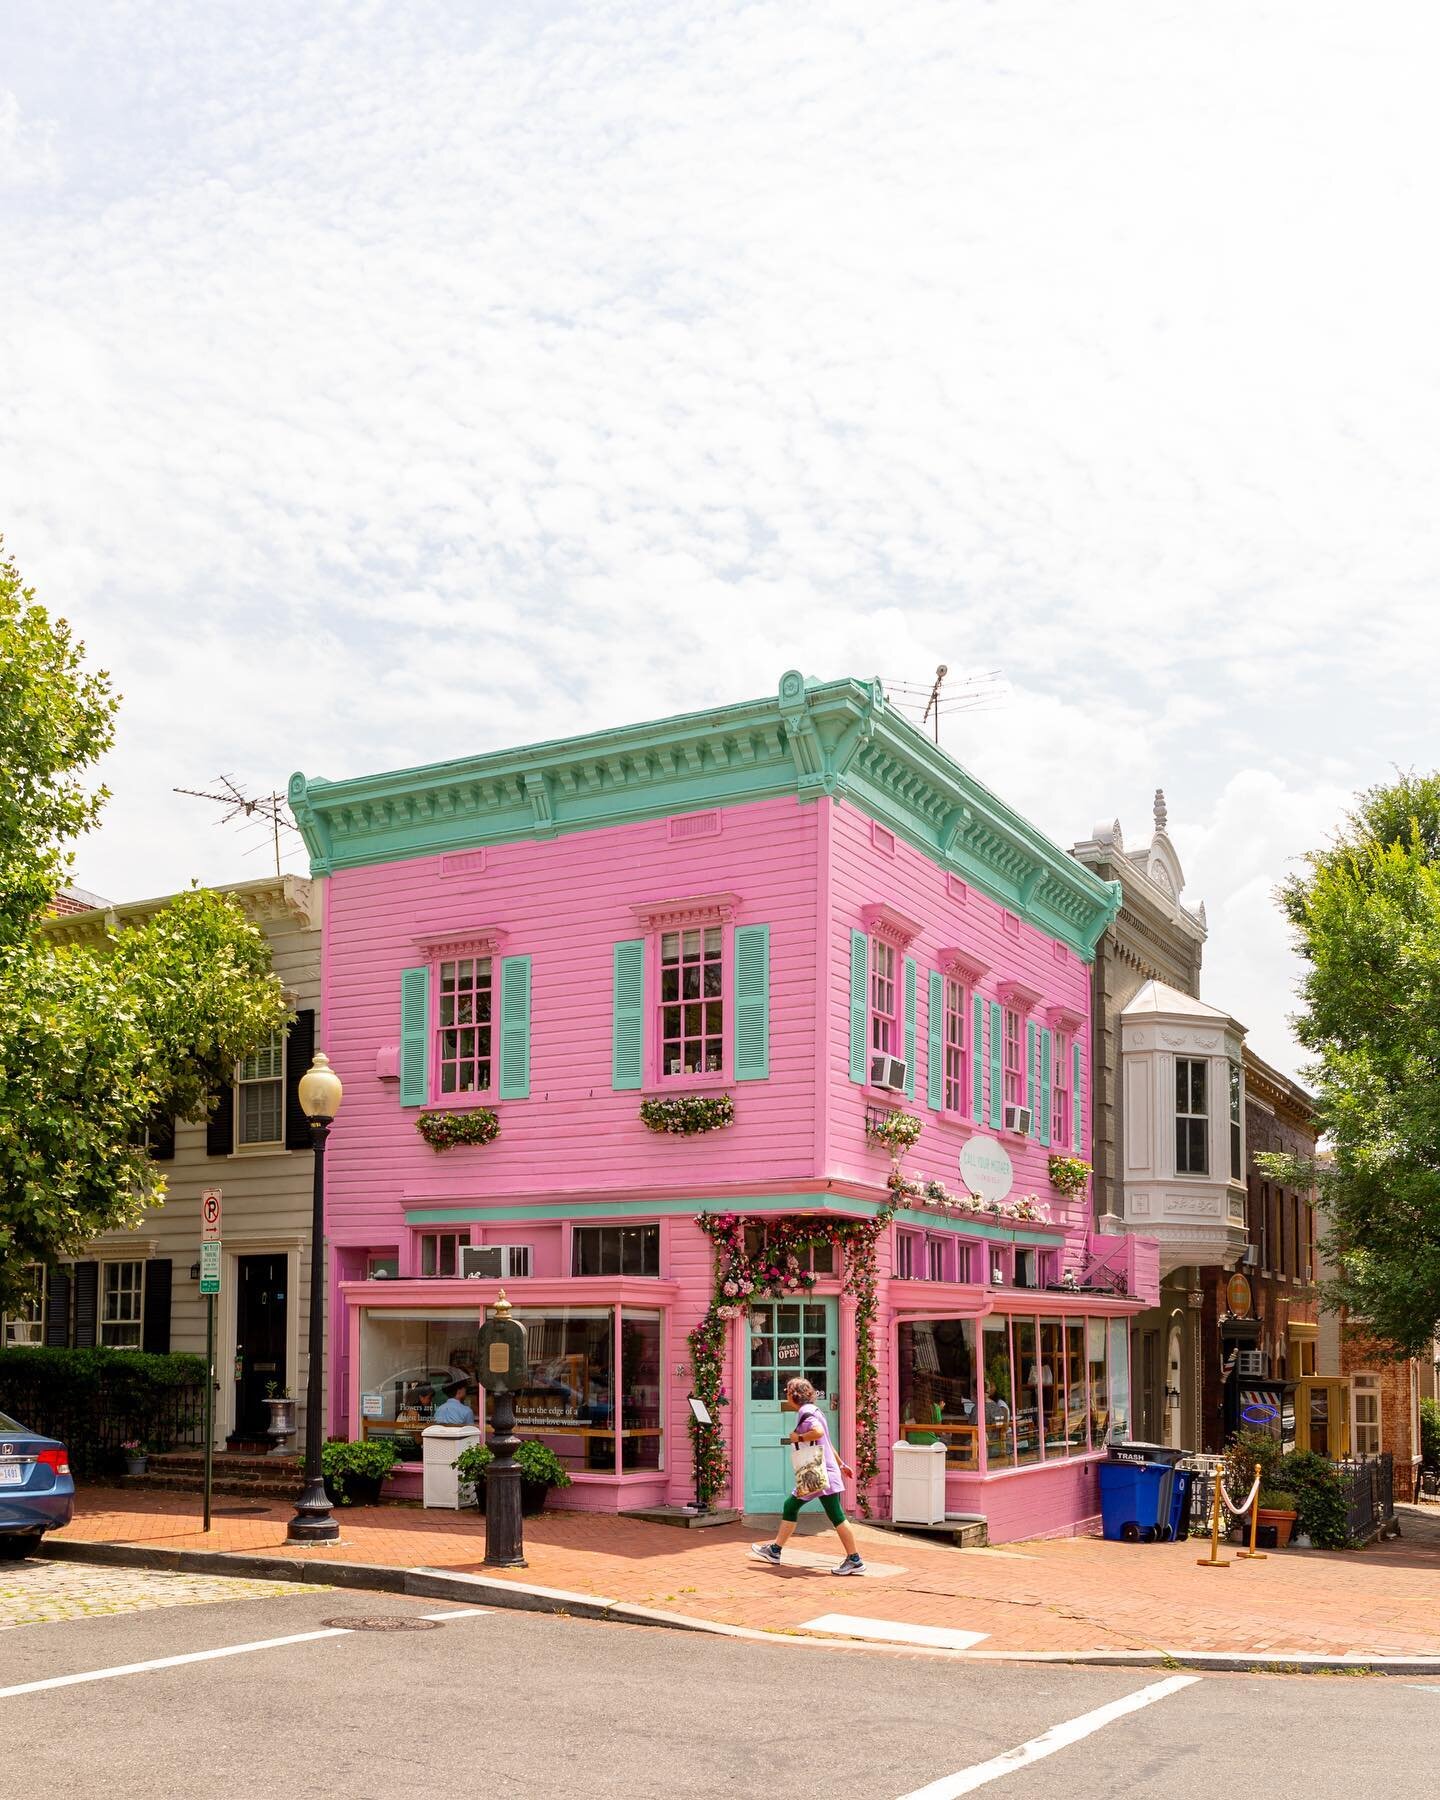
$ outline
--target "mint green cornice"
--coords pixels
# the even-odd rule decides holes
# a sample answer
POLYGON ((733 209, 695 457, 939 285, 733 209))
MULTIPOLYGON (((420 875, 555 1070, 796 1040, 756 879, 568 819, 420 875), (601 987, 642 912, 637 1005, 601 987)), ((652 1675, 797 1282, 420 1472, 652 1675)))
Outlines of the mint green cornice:
POLYGON ((292 776, 288 797, 317 874, 470 847, 537 838, 785 796, 847 800, 894 830, 935 861, 1088 957, 1119 906, 1118 890, 1072 859, 986 789, 887 702, 879 681, 816 682, 791 671, 784 676, 777 696, 588 735, 348 781, 292 776))

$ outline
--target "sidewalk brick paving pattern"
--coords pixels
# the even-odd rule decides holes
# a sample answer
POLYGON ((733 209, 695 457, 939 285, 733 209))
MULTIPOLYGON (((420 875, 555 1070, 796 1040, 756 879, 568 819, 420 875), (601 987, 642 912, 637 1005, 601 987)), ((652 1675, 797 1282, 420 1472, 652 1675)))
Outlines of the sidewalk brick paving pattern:
MULTIPOLYGON (((761 1630, 793 1633, 807 1620, 830 1611, 986 1633, 982 1651, 1148 1650, 1440 1656, 1440 1507, 1402 1507, 1403 1538, 1353 1553, 1285 1552, 1253 1564, 1234 1560, 1225 1571, 1198 1568, 1199 1541, 1170 1545, 1129 1545, 1088 1538, 1026 1542, 997 1553, 960 1551, 858 1524, 862 1551, 881 1573, 862 1581, 832 1577, 815 1556, 839 1550, 831 1533, 796 1539, 806 1561, 772 1569, 746 1558, 746 1547, 761 1534, 753 1525, 688 1531, 605 1515, 556 1511, 526 1522, 527 1569, 513 1579, 761 1630)), ((477 1516, 390 1507, 343 1510, 339 1547, 286 1547, 287 1506, 239 1519, 218 1519, 208 1537, 198 1528, 198 1501, 190 1496, 89 1489, 78 1498, 76 1519, 61 1537, 381 1564, 479 1572, 483 1558, 484 1524, 477 1516)))
POLYGON ((303 1591, 291 1584, 246 1578, 216 1577, 33 1560, 0 1566, 0 1630, 27 1625, 137 1612, 153 1608, 294 1595, 303 1591))

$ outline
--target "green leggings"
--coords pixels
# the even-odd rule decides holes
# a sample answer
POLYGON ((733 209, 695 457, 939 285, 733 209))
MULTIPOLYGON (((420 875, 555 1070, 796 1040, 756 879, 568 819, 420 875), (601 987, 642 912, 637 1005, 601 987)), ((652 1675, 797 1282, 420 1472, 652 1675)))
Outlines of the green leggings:
MULTIPOLYGON (((832 1526, 839 1527, 847 1522, 841 1494, 825 1494, 817 1497, 827 1518, 832 1526)), ((800 1508, 807 1502, 793 1494, 785 1500, 782 1510, 782 1516, 785 1521, 793 1523, 798 1519, 800 1508)))

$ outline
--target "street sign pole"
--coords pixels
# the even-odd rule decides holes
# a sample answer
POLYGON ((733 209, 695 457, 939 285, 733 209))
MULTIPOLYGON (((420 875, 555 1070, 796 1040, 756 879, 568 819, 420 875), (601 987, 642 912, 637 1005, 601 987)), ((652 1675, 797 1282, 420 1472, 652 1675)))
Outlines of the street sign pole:
POLYGON ((204 1402, 203 1531, 208 1533, 211 1528, 213 1484, 214 1395, 216 1390, 215 1369, 215 1300, 220 1287, 221 1229, 221 1189, 211 1188, 202 1193, 201 1271, 200 1290, 206 1301, 207 1332, 206 1379, 204 1402))

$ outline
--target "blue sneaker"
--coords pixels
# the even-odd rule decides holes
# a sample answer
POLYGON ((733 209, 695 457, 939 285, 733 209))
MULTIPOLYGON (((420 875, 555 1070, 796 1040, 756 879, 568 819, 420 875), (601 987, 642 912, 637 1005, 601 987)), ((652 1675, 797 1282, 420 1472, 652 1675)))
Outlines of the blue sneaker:
POLYGON ((847 1555, 839 1566, 830 1572, 836 1576, 859 1576, 865 1574, 865 1565, 860 1555, 856 1553, 847 1555))
POLYGON ((764 1544, 751 1544, 749 1552, 751 1556, 763 1562, 773 1565, 780 1565, 782 1558, 781 1547, 777 1544, 773 1542, 764 1544))

